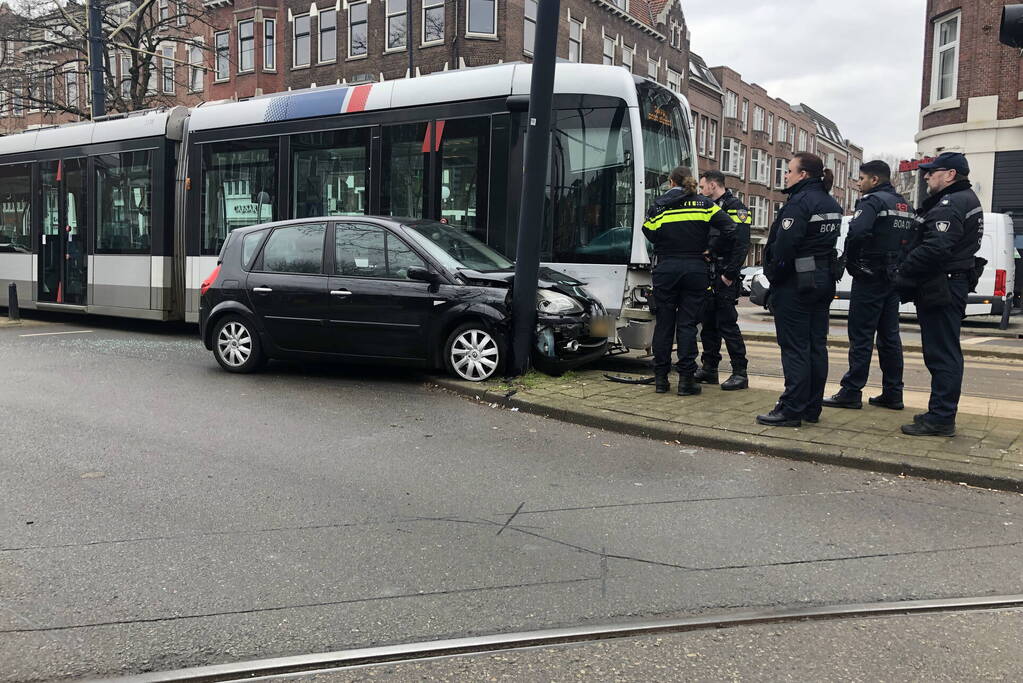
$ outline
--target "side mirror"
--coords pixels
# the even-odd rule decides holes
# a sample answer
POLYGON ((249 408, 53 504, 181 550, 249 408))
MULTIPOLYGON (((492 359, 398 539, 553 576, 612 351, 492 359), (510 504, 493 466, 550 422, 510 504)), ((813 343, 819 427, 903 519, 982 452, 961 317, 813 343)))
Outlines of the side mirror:
POLYGON ((407 275, 408 279, 426 282, 432 285, 440 284, 441 279, 440 275, 437 273, 421 267, 412 267, 407 270, 407 275))

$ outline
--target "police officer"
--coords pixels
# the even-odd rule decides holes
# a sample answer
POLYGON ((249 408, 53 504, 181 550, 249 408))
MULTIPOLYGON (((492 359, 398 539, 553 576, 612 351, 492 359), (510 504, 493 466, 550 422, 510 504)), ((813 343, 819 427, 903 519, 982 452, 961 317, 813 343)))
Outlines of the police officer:
POLYGON ((857 409, 862 408, 862 392, 869 374, 875 334, 883 387, 881 395, 869 399, 869 404, 896 410, 903 410, 903 358, 899 327, 899 295, 894 286, 894 274, 899 261, 915 237, 918 220, 906 201, 891 184, 891 170, 887 163, 877 160, 860 165, 859 188, 863 195, 857 204, 845 244, 846 267, 853 278, 848 321, 849 351, 849 369, 842 379, 840 392, 824 400, 824 406, 857 409))
POLYGON ((749 247, 751 216, 746 206, 725 187, 725 177, 720 171, 712 170, 700 175, 700 192, 721 207, 736 224, 736 236, 731 250, 715 259, 712 300, 707 305, 702 319, 701 340, 703 348, 702 368, 697 371, 695 377, 697 382, 714 384, 718 382, 718 366, 721 360, 721 342, 724 338, 733 374, 720 386, 724 390, 739 390, 748 388, 746 348, 737 322, 738 316, 736 307, 739 296, 740 269, 745 262, 749 247))
POLYGON ((903 425, 902 433, 914 436, 953 436, 963 374, 963 359, 960 343, 960 325, 965 312, 967 295, 974 287, 984 262, 975 259, 983 234, 983 210, 969 180, 969 166, 965 155, 946 151, 930 162, 921 164, 929 195, 918 212, 924 219, 919 238, 899 268, 897 285, 901 289, 909 289, 915 302, 922 338, 924 362, 931 375, 931 393, 927 412, 915 416, 913 424, 903 425))
POLYGON ((842 215, 841 206, 829 193, 833 184, 833 174, 815 154, 803 152, 790 159, 785 176, 788 201, 774 220, 765 250, 765 274, 770 282, 770 297, 774 313, 777 339, 781 350, 785 389, 774 409, 756 418, 758 423, 773 426, 798 427, 804 419, 812 423, 819 420, 828 370, 827 336, 829 324, 829 309, 837 280, 835 247, 839 234, 842 215))
POLYGON ((700 394, 700 386, 695 382, 696 360, 696 326, 700 319, 710 288, 710 261, 714 255, 729 249, 734 238, 735 225, 714 202, 697 194, 697 183, 688 167, 677 167, 669 174, 669 190, 652 204, 642 230, 653 246, 656 264, 652 274, 656 322, 653 343, 655 378, 655 390, 660 394, 668 391, 672 341, 677 337, 679 383, 678 395, 700 394))

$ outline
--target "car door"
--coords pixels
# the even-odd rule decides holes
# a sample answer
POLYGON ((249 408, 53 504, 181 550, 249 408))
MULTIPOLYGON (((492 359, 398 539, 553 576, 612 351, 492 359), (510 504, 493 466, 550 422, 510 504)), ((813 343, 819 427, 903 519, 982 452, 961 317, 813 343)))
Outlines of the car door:
POLYGON ((271 233, 246 280, 246 289, 252 309, 261 320, 265 329, 276 346, 291 351, 325 352, 329 346, 326 331, 326 321, 330 313, 330 296, 328 292, 328 279, 323 268, 323 257, 327 228, 326 223, 304 223, 279 227, 271 233))
POLYGON ((352 221, 333 224, 333 271, 330 276, 331 312, 328 327, 334 351, 342 354, 382 358, 422 360, 428 358, 428 334, 433 308, 445 300, 426 282, 409 280, 406 273, 410 267, 426 268, 427 264, 407 243, 392 232, 381 226, 352 221))

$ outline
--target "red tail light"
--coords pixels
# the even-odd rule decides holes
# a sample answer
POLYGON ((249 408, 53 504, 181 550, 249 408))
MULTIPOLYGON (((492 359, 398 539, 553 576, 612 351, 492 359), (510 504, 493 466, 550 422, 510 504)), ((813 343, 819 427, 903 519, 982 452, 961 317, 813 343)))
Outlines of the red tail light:
POLYGON ((201 295, 204 295, 216 279, 219 273, 221 267, 219 264, 212 272, 201 284, 200 291, 201 295))
POLYGON ((997 269, 996 272, 995 279, 994 296, 999 297, 1006 295, 1007 271, 1003 269, 997 269))

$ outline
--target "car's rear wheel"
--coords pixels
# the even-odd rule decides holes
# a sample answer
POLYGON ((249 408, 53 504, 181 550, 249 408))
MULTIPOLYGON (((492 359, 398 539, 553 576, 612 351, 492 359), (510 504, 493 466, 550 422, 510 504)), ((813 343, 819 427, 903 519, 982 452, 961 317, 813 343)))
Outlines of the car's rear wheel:
POLYGON ((487 380, 499 372, 504 364, 504 346, 502 336, 478 323, 466 323, 456 328, 447 339, 444 352, 446 366, 449 372, 461 379, 475 382, 487 380))
POLYGON ((238 373, 248 373, 256 371, 264 365, 266 360, 260 344, 258 334, 249 322, 240 316, 228 315, 218 321, 214 330, 213 351, 217 361, 226 371, 238 373))

